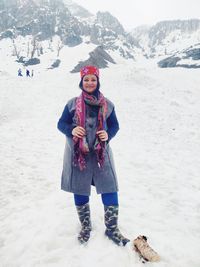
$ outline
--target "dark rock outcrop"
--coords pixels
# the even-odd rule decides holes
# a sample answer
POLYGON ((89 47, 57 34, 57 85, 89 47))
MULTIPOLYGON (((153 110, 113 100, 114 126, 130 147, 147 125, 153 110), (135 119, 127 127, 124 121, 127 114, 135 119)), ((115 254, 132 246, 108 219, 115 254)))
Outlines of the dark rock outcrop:
POLYGON ((61 62, 61 60, 60 59, 56 59, 52 64, 50 68, 48 69, 53 69, 59 67, 59 66, 61 62))
POLYGON ((32 58, 27 61, 25 61, 24 65, 27 66, 31 65, 35 65, 40 64, 40 59, 36 58, 32 58))
POLYGON ((74 73, 79 72, 82 67, 86 65, 94 65, 99 68, 106 68, 108 66, 108 62, 115 64, 114 60, 112 58, 103 48, 104 47, 99 46, 93 51, 89 53, 90 57, 87 60, 79 62, 74 68, 71 72, 74 73))
POLYGON ((171 56, 173 57, 169 57, 158 62, 158 66, 162 68, 172 67, 176 67, 177 62, 181 60, 181 58, 179 57, 175 57, 171 56))
POLYGON ((194 61, 200 60, 200 48, 195 48, 191 47, 189 48, 184 50, 179 53, 176 54, 176 57, 175 55, 170 57, 168 57, 158 62, 158 66, 162 68, 172 67, 176 67, 193 68, 200 68, 200 64, 199 64, 194 61), (185 64, 183 60, 181 64, 181 59, 186 60, 188 59, 190 63, 186 63, 185 64))
POLYGON ((195 49, 191 49, 185 52, 186 54, 187 55, 183 58, 187 58, 191 57, 193 61, 194 60, 200 60, 200 48, 193 48, 195 49))

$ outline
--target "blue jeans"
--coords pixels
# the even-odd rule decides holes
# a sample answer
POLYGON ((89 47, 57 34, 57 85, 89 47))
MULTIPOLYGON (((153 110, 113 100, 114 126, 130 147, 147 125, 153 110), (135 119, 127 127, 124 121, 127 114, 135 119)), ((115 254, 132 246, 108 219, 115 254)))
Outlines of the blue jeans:
MULTIPOLYGON (((118 206, 118 193, 116 192, 112 193, 107 193, 101 194, 102 201, 105 206, 118 206)), ((89 196, 80 195, 74 194, 74 199, 76 207, 77 206, 81 206, 89 202, 89 196)))

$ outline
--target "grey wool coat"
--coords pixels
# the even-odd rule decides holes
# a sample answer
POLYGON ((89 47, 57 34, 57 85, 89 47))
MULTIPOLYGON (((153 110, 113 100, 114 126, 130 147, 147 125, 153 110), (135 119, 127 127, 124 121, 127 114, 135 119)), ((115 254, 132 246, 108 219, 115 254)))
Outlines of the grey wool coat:
MULTIPOLYGON (((64 152, 63 167, 61 181, 61 188, 62 190, 76 194, 89 196, 91 192, 91 185, 94 185, 98 194, 116 192, 118 191, 118 185, 116 173, 114 163, 112 151, 110 147, 109 143, 106 142, 105 158, 105 162, 103 168, 99 168, 95 152, 93 151, 93 147, 95 140, 97 128, 97 112, 96 117, 90 110, 90 106, 86 104, 86 118, 85 122, 86 136, 90 151, 86 157, 86 169, 82 170, 82 171, 77 167, 73 165, 74 150, 73 143, 72 135, 66 134, 66 131, 71 132, 73 128, 77 126, 75 122, 74 116, 75 112, 75 105, 76 97, 70 100, 69 100, 58 123, 58 129, 64 133, 66 137, 66 143, 64 152), (69 119, 70 115, 71 117, 70 121, 69 119)), ((108 110, 106 120, 111 114, 114 108, 114 106, 112 102, 106 98, 108 106, 108 110)), ((108 126, 106 122, 106 130, 108 130, 108 126)))

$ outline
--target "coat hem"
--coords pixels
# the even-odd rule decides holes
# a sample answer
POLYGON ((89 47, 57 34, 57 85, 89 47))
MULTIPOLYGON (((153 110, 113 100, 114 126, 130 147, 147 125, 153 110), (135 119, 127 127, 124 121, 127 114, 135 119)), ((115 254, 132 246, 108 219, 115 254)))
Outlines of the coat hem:
POLYGON ((90 196, 91 194, 89 191, 88 193, 77 191, 71 190, 61 187, 61 191, 62 190, 69 193, 80 195, 86 196, 90 196))

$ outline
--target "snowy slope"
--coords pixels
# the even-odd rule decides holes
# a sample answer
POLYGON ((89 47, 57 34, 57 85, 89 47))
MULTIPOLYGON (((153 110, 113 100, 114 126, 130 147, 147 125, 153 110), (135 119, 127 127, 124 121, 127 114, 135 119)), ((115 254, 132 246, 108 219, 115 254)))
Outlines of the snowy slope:
MULTIPOLYGON (((48 68, 50 68, 52 63, 58 58, 62 61, 60 65, 59 68, 67 72, 71 71, 77 64, 79 61, 87 59, 89 56, 89 52, 93 51, 97 46, 93 44, 89 43, 86 44, 87 40, 78 46, 72 48, 65 46, 61 49, 59 57, 57 57, 57 49, 60 39, 58 36, 54 36, 54 38, 52 38, 52 42, 48 41, 42 41, 41 45, 43 49, 43 53, 39 57, 36 55, 40 60, 40 64, 35 65, 31 65, 26 68, 31 69, 38 73, 47 71, 48 68)), ((19 67, 25 71, 26 67, 21 64, 16 62, 17 58, 14 53, 13 45, 11 39, 7 38, 8 39, 3 39, 0 43, 0 54, 2 61, 0 66, 0 70, 7 71, 11 76, 15 76, 19 67)), ((17 48, 20 52, 20 57, 26 57, 27 51, 27 47, 28 41, 30 44, 30 52, 32 48, 31 44, 32 36, 28 36, 24 37, 18 36, 16 42, 17 48)))
MULTIPOLYGON (((118 247, 104 237, 103 210, 100 198, 92 188, 91 207, 93 229, 90 241, 87 246, 80 246, 76 239, 79 228, 79 224, 73 201, 73 196, 60 190, 60 180, 65 140, 64 136, 55 127, 67 100, 81 92, 78 88, 79 74, 69 74, 77 55, 82 56, 89 54, 86 49, 78 50, 74 48, 70 50, 72 56, 67 59, 68 52, 64 50, 60 60, 64 62, 59 69, 46 70, 49 58, 45 58, 41 66, 35 70, 34 78, 16 77, 18 65, 12 64, 6 56, 0 64, 0 175, 1 182, 0 193, 1 208, 0 213, 0 262, 2 267, 84 267, 88 266, 107 267, 111 266, 120 267, 143 266, 129 246, 124 248, 118 247)), ((120 124, 120 132, 111 142, 120 186, 120 209, 119 226, 123 233, 132 239, 141 234, 147 235, 149 242, 159 253, 162 259, 161 263, 148 265, 163 267, 199 267, 200 261, 199 251, 200 247, 200 187, 199 183, 200 163, 200 146, 199 142, 200 114, 199 102, 200 96, 199 86, 200 80, 200 70, 176 69, 158 69, 156 61, 144 60, 139 63, 128 61, 113 65, 108 69, 101 70, 101 84, 102 92, 115 103, 117 113, 120 124)))

